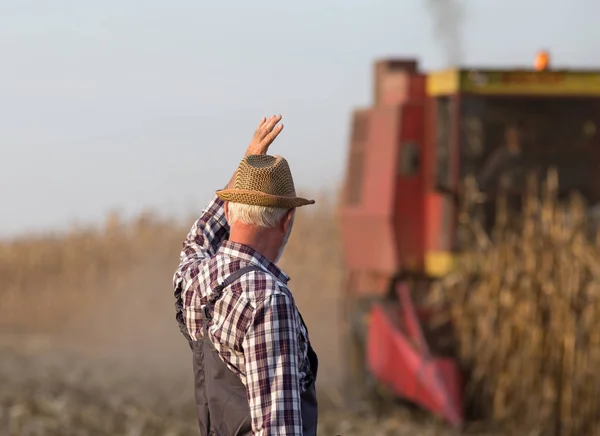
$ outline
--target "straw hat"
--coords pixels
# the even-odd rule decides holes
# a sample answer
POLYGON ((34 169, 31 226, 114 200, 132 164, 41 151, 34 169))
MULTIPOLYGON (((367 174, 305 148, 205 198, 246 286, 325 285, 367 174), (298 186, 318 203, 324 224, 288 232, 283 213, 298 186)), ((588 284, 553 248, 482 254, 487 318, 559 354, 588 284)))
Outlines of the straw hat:
POLYGON ((239 164, 234 181, 233 188, 216 191, 217 196, 222 200, 230 202, 251 205, 282 208, 293 208, 316 203, 315 201, 297 197, 291 172, 287 161, 282 156, 258 155, 248 155, 239 164))

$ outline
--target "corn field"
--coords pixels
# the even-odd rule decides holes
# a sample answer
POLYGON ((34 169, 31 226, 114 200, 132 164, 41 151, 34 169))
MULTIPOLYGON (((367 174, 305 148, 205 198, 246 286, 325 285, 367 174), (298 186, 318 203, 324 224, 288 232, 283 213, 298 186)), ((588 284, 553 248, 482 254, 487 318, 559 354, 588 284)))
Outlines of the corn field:
POLYGON ((496 224, 490 238, 483 232, 481 222, 473 218, 477 192, 467 189, 462 207, 461 224, 471 236, 470 248, 464 254, 455 273, 445 279, 433 295, 433 300, 448 304, 455 331, 460 361, 471 375, 467 390, 467 401, 478 408, 485 419, 503 424, 509 434, 576 435, 600 434, 600 303, 600 249, 594 237, 595 226, 589 219, 586 206, 581 198, 574 193, 566 203, 557 201, 558 179, 555 172, 550 172, 541 187, 530 177, 520 216, 509 213, 507 196, 500 194, 497 204, 496 224))

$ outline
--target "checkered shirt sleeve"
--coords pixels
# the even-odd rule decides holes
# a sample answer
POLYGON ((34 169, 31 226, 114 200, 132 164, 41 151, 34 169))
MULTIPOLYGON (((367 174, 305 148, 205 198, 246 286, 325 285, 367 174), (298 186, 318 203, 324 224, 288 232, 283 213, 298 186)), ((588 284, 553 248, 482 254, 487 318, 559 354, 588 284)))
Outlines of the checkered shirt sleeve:
POLYGON ((204 209, 200 217, 193 225, 183 244, 183 248, 180 254, 180 263, 174 275, 174 288, 176 291, 180 289, 185 276, 190 277, 197 277, 198 273, 198 269, 202 262, 215 255, 221 243, 229 237, 229 226, 226 219, 223 206, 224 202, 215 195, 204 209), (195 267, 195 271, 189 270, 195 267))
POLYGON ((297 331, 298 319, 294 303, 288 295, 280 292, 271 294, 255 309, 246 331, 242 344, 244 352, 247 394, 252 418, 252 426, 254 434, 263 436, 270 435, 302 435, 302 423, 300 394, 301 390, 298 353, 299 348, 297 331))

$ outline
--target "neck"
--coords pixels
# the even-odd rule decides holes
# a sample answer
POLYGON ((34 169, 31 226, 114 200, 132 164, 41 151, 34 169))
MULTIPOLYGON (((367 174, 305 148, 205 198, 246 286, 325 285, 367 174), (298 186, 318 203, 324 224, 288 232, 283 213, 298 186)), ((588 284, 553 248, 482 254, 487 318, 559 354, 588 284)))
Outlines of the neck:
POLYGON ((259 229, 242 224, 236 224, 237 225, 231 228, 229 241, 245 245, 253 249, 271 261, 275 263, 277 259, 279 250, 279 244, 274 233, 269 229, 259 229))

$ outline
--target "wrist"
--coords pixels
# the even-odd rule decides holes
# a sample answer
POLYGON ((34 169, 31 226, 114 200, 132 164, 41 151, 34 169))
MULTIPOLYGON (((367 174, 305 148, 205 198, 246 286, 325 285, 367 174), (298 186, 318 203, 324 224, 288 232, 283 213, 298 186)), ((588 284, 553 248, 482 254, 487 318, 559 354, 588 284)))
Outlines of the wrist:
POLYGON ((251 149, 247 149, 246 153, 245 153, 244 157, 246 157, 250 155, 265 155, 267 152, 267 150, 261 150, 251 149))

